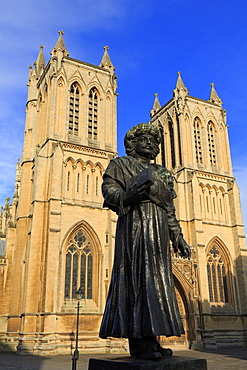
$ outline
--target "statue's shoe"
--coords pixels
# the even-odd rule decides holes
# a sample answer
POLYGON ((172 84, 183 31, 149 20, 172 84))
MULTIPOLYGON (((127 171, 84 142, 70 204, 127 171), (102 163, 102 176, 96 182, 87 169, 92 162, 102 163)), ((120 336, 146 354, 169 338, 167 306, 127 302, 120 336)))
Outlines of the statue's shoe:
POLYGON ((172 350, 168 348, 164 348, 160 346, 160 344, 157 345, 157 350, 161 355, 162 356, 171 356, 173 355, 173 351, 172 350))
POLYGON ((136 357, 145 360, 157 360, 161 358, 161 354, 160 352, 155 350, 150 346, 140 351, 137 355, 136 353, 136 357))

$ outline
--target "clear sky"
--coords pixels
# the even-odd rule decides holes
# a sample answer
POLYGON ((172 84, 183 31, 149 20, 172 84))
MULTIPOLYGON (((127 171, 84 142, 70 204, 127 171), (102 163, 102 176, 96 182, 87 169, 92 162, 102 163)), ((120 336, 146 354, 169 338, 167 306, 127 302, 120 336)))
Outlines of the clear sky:
POLYGON ((21 0, 8 0, 1 3, 0 36, 1 57, 0 64, 0 205, 4 205, 6 196, 13 197, 16 160, 21 157, 25 117, 25 108, 27 92, 28 66, 34 63, 37 57, 40 45, 44 45, 44 52, 47 63, 58 36, 58 31, 63 29, 65 43, 71 57, 99 66, 103 53, 103 46, 108 45, 111 59, 115 67, 118 78, 118 119, 119 155, 124 153, 122 142, 126 130, 140 122, 147 122, 154 98, 154 93, 158 93, 162 106, 170 99, 177 79, 177 72, 181 71, 182 78, 191 95, 205 100, 209 99, 210 83, 214 82, 216 90, 226 108, 234 173, 241 191, 242 207, 246 226, 247 224, 247 193, 245 188, 247 183, 247 126, 246 118, 247 96, 247 4, 246 0, 102 0, 21 0))

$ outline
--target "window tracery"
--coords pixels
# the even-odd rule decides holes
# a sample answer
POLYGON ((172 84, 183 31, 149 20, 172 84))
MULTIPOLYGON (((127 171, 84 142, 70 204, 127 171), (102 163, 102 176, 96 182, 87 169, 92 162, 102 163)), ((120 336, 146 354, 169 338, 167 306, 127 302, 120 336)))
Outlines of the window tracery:
POLYGON ((79 94, 79 86, 77 82, 75 82, 71 85, 70 92, 70 96, 69 115, 69 134, 78 136, 79 126, 79 105, 80 101, 79 94))
POLYGON ((202 143, 201 126, 200 121, 197 116, 194 121, 193 128, 194 126, 194 141, 196 158, 196 162, 200 164, 204 163, 203 162, 202 149, 202 143))
POLYGON ((215 138, 215 132, 212 121, 209 121, 207 126, 208 142, 209 158, 211 167, 212 166, 216 166, 217 162, 216 159, 216 155, 215 138))
POLYGON ((91 89, 89 93, 89 102, 88 121, 88 135, 89 139, 92 139, 97 140, 98 138, 98 93, 96 88, 95 87, 91 89))
POLYGON ((93 278, 94 268, 93 263, 95 258, 91 244, 91 242, 88 237, 84 233, 82 228, 80 228, 69 238, 68 245, 66 251, 65 276, 65 280, 64 295, 65 299, 72 299, 76 298, 75 292, 81 287, 83 299, 93 299, 93 278))
POLYGON ((211 247, 208 252, 207 259, 207 272, 208 278, 209 298, 211 303, 229 303, 229 279, 228 277, 229 267, 225 258, 221 250, 218 246, 217 243, 213 243, 211 247))

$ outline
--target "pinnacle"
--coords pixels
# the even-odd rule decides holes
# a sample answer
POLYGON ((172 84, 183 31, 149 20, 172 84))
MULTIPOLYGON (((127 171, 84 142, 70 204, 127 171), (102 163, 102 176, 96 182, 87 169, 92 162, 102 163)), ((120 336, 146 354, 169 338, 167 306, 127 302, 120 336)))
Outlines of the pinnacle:
POLYGON ((211 89, 210 94, 209 101, 216 104, 222 104, 222 102, 217 93, 214 86, 216 84, 212 83, 211 84, 211 89))
POLYGON ((36 62, 34 64, 36 72, 37 75, 39 76, 41 72, 45 67, 46 63, 45 65, 45 60, 43 50, 44 46, 42 45, 40 45, 40 49, 36 62))
POLYGON ((113 64, 112 63, 108 52, 109 48, 108 46, 104 46, 104 52, 100 65, 100 67, 113 67, 113 64))
POLYGON ((63 37, 64 33, 61 29, 59 32, 58 30, 59 36, 59 37, 55 46, 55 49, 61 49, 61 51, 66 51, 66 48, 63 37))
POLYGON ((158 94, 156 92, 154 95, 155 97, 153 107, 153 109, 155 112, 161 108, 161 105, 158 98, 158 94))
POLYGON ((178 74, 178 76, 176 84, 176 89, 178 89, 182 88, 186 89, 186 88, 183 81, 181 76, 181 72, 176 73, 178 74))

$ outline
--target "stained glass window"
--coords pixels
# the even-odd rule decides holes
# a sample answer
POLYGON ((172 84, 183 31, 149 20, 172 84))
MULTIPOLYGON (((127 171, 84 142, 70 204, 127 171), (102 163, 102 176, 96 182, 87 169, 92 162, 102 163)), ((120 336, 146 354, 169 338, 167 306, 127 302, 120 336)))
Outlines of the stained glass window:
POLYGON ((88 299, 93 299, 93 267, 94 257, 90 241, 85 235, 82 229, 78 229, 72 236, 69 241, 66 254, 65 273, 65 280, 64 297, 67 299, 76 298, 75 292, 81 287, 83 298, 88 299))
POLYGON ((210 302, 220 303, 229 302, 228 288, 229 284, 229 280, 226 273, 227 270, 225 261, 220 250, 215 243, 210 249, 208 254, 207 261, 207 270, 208 280, 209 294, 210 302))
POLYGON ((77 82, 76 82, 72 84, 70 90, 70 97, 69 116, 69 134, 78 136, 79 120, 79 86, 77 82))

